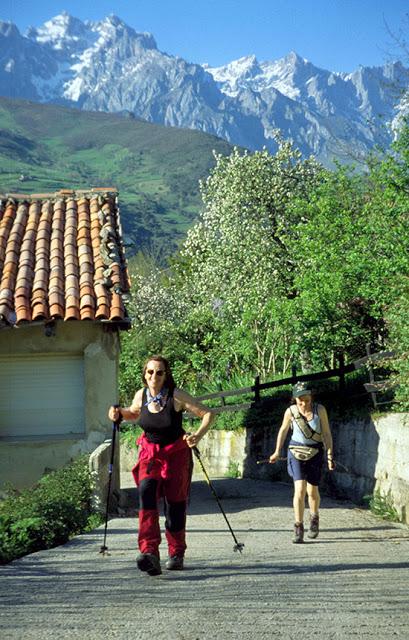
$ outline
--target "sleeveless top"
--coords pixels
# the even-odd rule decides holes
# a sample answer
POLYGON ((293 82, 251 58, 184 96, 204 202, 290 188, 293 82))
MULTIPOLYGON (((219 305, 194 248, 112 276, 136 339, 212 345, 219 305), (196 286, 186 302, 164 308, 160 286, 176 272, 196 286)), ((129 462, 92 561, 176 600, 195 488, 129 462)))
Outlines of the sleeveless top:
POLYGON ((180 438, 184 433, 182 426, 182 412, 177 412, 174 407, 174 403, 173 392, 169 392, 165 406, 158 412, 154 413, 148 410, 147 401, 147 391, 145 387, 143 392, 142 401, 142 406, 139 418, 137 422, 142 428, 146 435, 147 440, 152 443, 157 444, 160 446, 165 446, 174 442, 180 438))
MULTIPOLYGON (((296 420, 292 418, 291 422, 292 432, 291 438, 291 442, 310 446, 313 445, 316 447, 321 443, 316 443, 316 441, 306 437, 301 430, 296 420)), ((321 434, 321 425, 320 418, 318 412, 318 406, 315 402, 312 407, 313 416, 311 420, 308 421, 309 427, 318 433, 321 434)))

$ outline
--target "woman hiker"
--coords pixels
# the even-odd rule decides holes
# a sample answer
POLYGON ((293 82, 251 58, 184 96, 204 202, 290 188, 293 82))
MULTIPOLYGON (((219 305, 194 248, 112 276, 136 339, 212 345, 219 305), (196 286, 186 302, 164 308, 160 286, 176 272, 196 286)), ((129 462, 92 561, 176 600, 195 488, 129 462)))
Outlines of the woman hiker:
POLYGON ((131 472, 139 489, 139 526, 138 541, 140 553, 137 559, 137 567, 151 575, 161 575, 159 548, 161 540, 159 521, 158 499, 163 496, 165 512, 165 531, 168 547, 168 559, 165 566, 169 570, 182 570, 186 546, 185 535, 186 513, 193 464, 191 448, 195 447, 208 430, 213 420, 214 416, 210 409, 197 401, 183 390, 176 388, 168 361, 160 355, 153 355, 146 361, 142 375, 143 387, 137 391, 130 406, 126 408, 111 406, 108 414, 111 421, 125 420, 130 421, 137 421, 145 433, 138 439, 139 451, 138 461, 131 472), (201 425, 194 434, 186 434, 182 427, 182 411, 187 411, 201 419, 201 425))
POLYGON ((303 383, 298 383, 293 389, 293 404, 285 411, 281 427, 278 433, 275 451, 269 458, 269 463, 274 463, 278 460, 288 432, 291 428, 291 437, 288 448, 287 461, 287 469, 294 482, 294 494, 293 501, 295 521, 293 543, 302 543, 304 539, 304 518, 305 498, 307 493, 310 512, 310 518, 308 538, 316 538, 319 533, 319 509, 320 503, 319 484, 325 455, 329 471, 333 471, 335 467, 332 451, 333 447, 332 438, 327 413, 325 407, 313 402, 311 390, 303 383))

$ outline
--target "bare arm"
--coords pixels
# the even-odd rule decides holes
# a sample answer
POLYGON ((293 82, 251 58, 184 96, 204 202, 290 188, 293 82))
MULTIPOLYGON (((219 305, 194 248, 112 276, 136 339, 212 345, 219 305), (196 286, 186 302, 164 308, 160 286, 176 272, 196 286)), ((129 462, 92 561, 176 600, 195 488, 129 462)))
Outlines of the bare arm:
POLYGON ((320 418, 322 434, 327 457, 328 468, 332 471, 335 467, 333 459, 333 442, 327 412, 324 406, 320 405, 318 407, 318 413, 320 418))
POLYGON ((185 439, 189 447, 195 447, 209 429, 215 417, 211 409, 198 401, 188 393, 180 389, 175 389, 174 391, 175 409, 179 411, 184 410, 192 414, 201 419, 201 425, 194 434, 186 435, 185 439))
POLYGON ((139 389, 136 393, 129 407, 117 407, 111 406, 108 413, 109 418, 113 421, 117 421, 121 418, 127 421, 136 421, 139 417, 141 410, 142 405, 142 401, 143 389, 139 389))
POLYGON ((274 452, 269 459, 270 463, 275 463, 280 456, 280 453, 283 446, 289 429, 291 425, 291 415, 289 407, 285 412, 284 415, 281 427, 280 428, 277 437, 276 447, 274 452))

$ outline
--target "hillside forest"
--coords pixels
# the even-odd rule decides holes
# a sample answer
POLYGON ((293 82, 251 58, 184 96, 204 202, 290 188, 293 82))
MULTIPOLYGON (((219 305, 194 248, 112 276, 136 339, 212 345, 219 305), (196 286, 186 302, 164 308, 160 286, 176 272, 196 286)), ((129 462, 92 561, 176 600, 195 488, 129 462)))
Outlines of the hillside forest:
POLYGON ((409 281, 409 127, 406 121, 389 149, 377 150, 367 157, 364 171, 347 164, 328 171, 313 158, 305 159, 292 143, 277 135, 278 151, 272 155, 266 149, 251 153, 235 148, 229 155, 215 154, 215 164, 208 176, 199 183, 203 210, 165 266, 158 255, 141 254, 131 261, 133 296, 129 307, 133 320, 133 329, 122 336, 120 401, 128 403, 140 381, 141 364, 148 354, 162 353, 171 360, 177 383, 195 394, 248 385, 258 374, 261 382, 289 375, 293 366, 300 372, 317 371, 335 366, 341 356, 348 362, 365 354, 368 347, 373 351, 394 349, 396 356, 388 365, 388 374, 395 385, 394 407, 409 409, 409 324, 407 311, 409 281))

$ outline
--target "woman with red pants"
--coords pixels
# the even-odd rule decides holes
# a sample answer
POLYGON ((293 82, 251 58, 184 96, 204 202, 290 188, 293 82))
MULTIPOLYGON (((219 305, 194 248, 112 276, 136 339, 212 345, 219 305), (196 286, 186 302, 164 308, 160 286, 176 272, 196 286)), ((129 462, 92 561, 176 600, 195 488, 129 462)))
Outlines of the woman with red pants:
POLYGON ((159 575, 161 571, 159 548, 161 540, 159 521, 158 499, 163 496, 165 511, 165 531, 169 555, 166 565, 167 570, 182 570, 186 545, 185 537, 186 513, 193 464, 191 448, 195 447, 209 428, 214 417, 210 409, 198 402, 183 390, 176 388, 168 361, 160 355, 154 355, 147 360, 143 370, 142 378, 144 387, 137 391, 129 408, 111 407, 109 411, 109 418, 113 421, 121 420, 138 421, 144 432, 138 441, 139 449, 138 461, 132 471, 134 478, 139 490, 139 528, 138 541, 140 553, 137 559, 137 567, 151 575, 159 575), (182 411, 186 411, 202 419, 201 424, 195 434, 186 434, 182 427, 182 411))

